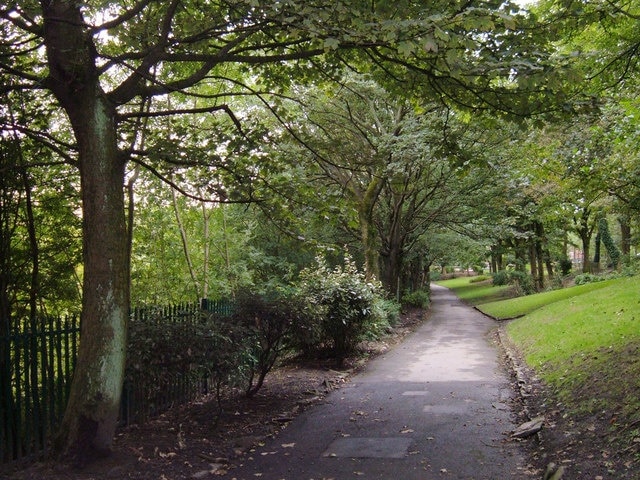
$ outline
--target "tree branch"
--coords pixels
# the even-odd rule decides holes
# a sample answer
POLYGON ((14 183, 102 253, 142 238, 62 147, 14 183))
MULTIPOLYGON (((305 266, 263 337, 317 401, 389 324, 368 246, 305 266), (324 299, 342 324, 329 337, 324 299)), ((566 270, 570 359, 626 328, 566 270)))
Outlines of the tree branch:
POLYGON ((151 2, 151 0, 143 0, 134 5, 131 9, 127 10, 122 14, 110 21, 91 27, 92 33, 96 33, 116 27, 132 19, 146 8, 151 2))
POLYGON ((132 161, 144 168, 157 178, 186 197, 202 202, 213 203, 245 204, 250 203, 258 203, 262 201, 260 199, 252 198, 241 200, 231 200, 224 198, 224 195, 219 198, 207 198, 190 193, 173 181, 158 171, 157 169, 146 163, 139 158, 131 158, 132 161))
POLYGON ((176 109, 160 111, 143 111, 124 113, 118 115, 119 119, 142 118, 146 118, 163 117, 175 115, 183 115, 207 113, 211 113, 217 111, 222 111, 226 112, 240 133, 245 136, 240 122, 228 105, 220 105, 216 106, 198 108, 176 109))

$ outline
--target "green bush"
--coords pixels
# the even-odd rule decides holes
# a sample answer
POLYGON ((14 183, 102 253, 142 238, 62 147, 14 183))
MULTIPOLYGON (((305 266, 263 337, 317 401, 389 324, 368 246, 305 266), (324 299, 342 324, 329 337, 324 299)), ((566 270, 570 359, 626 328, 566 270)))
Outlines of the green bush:
POLYGON ((391 327, 397 324, 399 320, 401 312, 401 306, 394 300, 384 298, 380 296, 376 296, 374 299, 372 311, 372 330, 370 334, 373 338, 377 338, 391 327))
POLYGON ((270 294, 268 298, 251 292, 243 292, 238 296, 234 313, 231 319, 232 324, 240 327, 245 332, 249 353, 245 358, 246 385, 245 392, 248 397, 254 396, 262 387, 265 377, 269 373, 283 353, 291 347, 288 341, 292 324, 299 311, 297 302, 284 291, 279 290, 270 294))
POLYGON ((145 406, 135 405, 136 409, 154 411, 161 406, 173 379, 179 378, 188 383, 196 384, 207 378, 207 385, 211 385, 218 394, 223 386, 237 386, 245 383, 247 372, 246 365, 250 365, 251 353, 250 339, 243 325, 237 325, 225 317, 205 312, 185 314, 185 320, 177 320, 160 311, 156 312, 151 311, 146 315, 133 319, 129 323, 125 382, 145 406))
POLYGON ((492 280, 493 285, 498 286, 508 285, 510 281, 509 272, 505 270, 500 270, 502 271, 495 272, 493 275, 493 282, 492 280))
MULTIPOLYGON (((381 292, 380 285, 367 281, 363 273, 359 272, 351 258, 346 258, 344 266, 340 266, 330 269, 322 258, 317 258, 317 267, 304 269, 300 275, 300 292, 305 301, 314 306, 311 317, 304 319, 306 328, 312 335, 321 337, 314 340, 323 344, 330 343, 338 366, 341 366, 348 355, 353 352, 358 342, 366 337, 375 327, 374 305, 381 292), (315 324, 320 319, 320 325, 315 324)), ((298 325, 296 329, 299 333, 304 326, 298 325)))
POLYGON ((521 295, 527 295, 535 292, 535 286, 533 280, 529 274, 523 271, 515 270, 502 270, 493 274, 493 285, 497 286, 508 285, 514 285, 518 294, 521 295))
POLYGON ((572 269, 573 265, 571 260, 567 258, 562 258, 564 259, 559 260, 558 265, 560 269, 562 276, 566 276, 569 275, 572 269))
POLYGON ((475 277, 473 277, 468 281, 471 283, 478 283, 486 280, 490 278, 492 278, 486 275, 479 275, 475 277))
POLYGON ((520 271, 510 271, 509 274, 509 283, 514 285, 516 289, 517 295, 527 295, 535 293, 535 287, 532 276, 526 272, 520 271))
POLYGON ((576 285, 580 285, 602 281, 606 280, 608 277, 589 273, 580 274, 575 276, 574 281, 576 285))
POLYGON ((420 289, 415 291, 407 293, 402 297, 402 304, 406 306, 414 307, 419 308, 428 308, 430 303, 430 291, 425 289, 420 289))

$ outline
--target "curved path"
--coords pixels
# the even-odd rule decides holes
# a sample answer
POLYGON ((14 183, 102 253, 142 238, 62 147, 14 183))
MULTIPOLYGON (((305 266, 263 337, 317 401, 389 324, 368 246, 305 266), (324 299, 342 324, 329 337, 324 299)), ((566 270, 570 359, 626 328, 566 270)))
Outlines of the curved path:
POLYGON ((432 289, 432 305, 429 320, 391 351, 371 361, 363 372, 352 377, 350 383, 326 397, 324 403, 313 407, 299 416, 275 438, 270 440, 245 459, 242 465, 228 472, 227 477, 239 480, 306 480, 391 479, 404 480, 447 479, 490 480, 519 479, 527 476, 522 469, 524 458, 517 444, 509 440, 509 434, 515 427, 509 405, 512 393, 508 375, 503 371, 488 333, 495 325, 493 321, 459 301, 450 290, 434 285, 432 289))

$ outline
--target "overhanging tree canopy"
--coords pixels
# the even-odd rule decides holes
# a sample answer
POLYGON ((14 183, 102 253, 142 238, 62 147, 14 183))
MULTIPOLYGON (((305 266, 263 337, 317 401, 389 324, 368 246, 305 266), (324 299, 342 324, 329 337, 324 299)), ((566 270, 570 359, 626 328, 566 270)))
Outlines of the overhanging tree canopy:
MULTIPOLYGON (((230 108, 230 98, 263 90, 272 90, 293 80, 308 81, 320 72, 332 74, 346 63, 357 69, 373 65, 378 73, 420 93, 446 98, 467 105, 501 106, 525 110, 543 89, 548 71, 542 49, 536 49, 529 30, 520 28, 528 19, 516 15, 516 7, 507 2, 400 2, 345 0, 330 3, 247 0, 209 2, 199 0, 78 2, 70 0, 30 0, 0 7, 0 91, 11 101, 13 94, 26 90, 40 91, 38 104, 58 104, 66 115, 74 141, 54 136, 50 129, 22 124, 3 127, 43 140, 79 169, 83 210, 84 267, 81 346, 70 399, 58 441, 60 450, 81 460, 110 447, 115 427, 123 376, 127 319, 129 308, 129 256, 123 192, 127 163, 132 160, 161 175, 159 161, 182 164, 204 163, 200 160, 153 155, 152 146, 140 149, 140 135, 158 119, 169 115, 225 113, 241 130, 239 118, 230 108), (526 87, 530 95, 522 95, 517 87, 526 87)), ((62 132, 64 119, 56 127, 62 132)))

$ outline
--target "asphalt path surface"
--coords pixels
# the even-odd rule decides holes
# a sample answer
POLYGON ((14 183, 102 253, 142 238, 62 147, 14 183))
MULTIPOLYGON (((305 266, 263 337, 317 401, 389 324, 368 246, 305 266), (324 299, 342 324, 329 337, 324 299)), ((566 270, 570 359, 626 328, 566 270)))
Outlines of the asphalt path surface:
POLYGON ((354 376, 348 384, 328 395, 322 404, 316 405, 295 418, 279 435, 249 454, 240 466, 228 472, 227 477, 239 480, 303 480, 392 479, 402 480, 449 479, 496 480, 524 478, 524 457, 517 443, 510 440, 509 435, 516 427, 510 406, 514 393, 508 374, 503 368, 489 332, 496 326, 494 322, 472 308, 465 305, 448 289, 433 285, 432 290, 432 305, 429 319, 395 348, 370 362, 364 371, 354 376))

